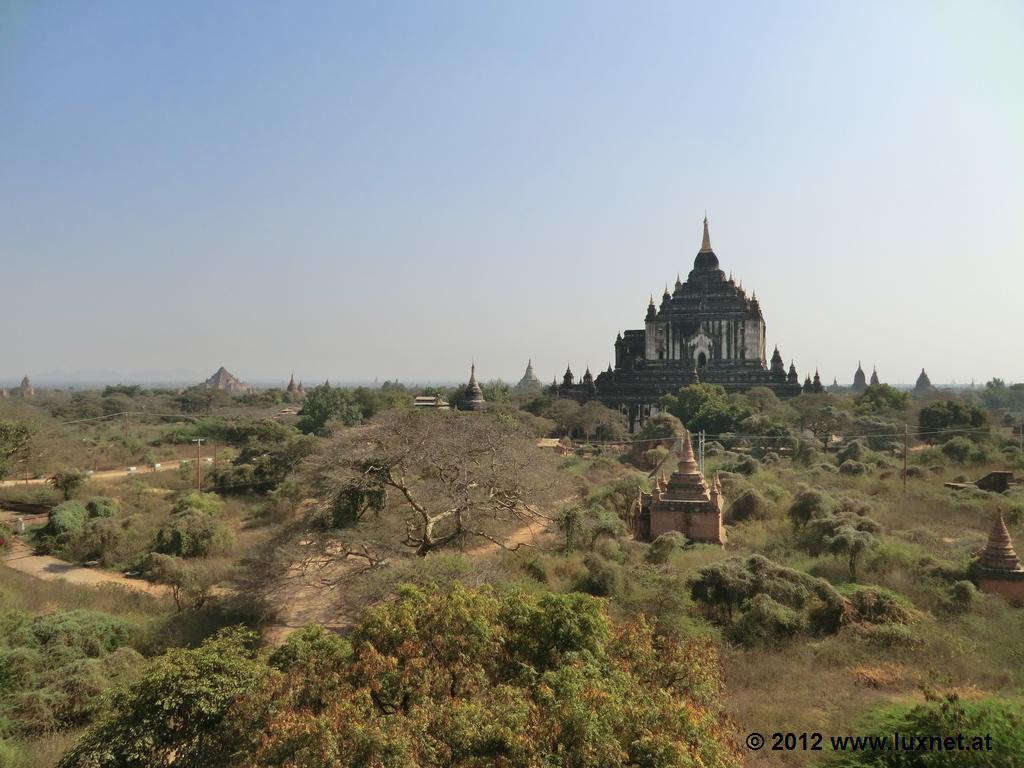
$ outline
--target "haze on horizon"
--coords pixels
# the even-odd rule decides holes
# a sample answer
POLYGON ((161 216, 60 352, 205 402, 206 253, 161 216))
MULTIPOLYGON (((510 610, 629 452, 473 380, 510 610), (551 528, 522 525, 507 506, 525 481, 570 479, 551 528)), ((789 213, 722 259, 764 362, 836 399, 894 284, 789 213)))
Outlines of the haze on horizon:
POLYGON ((16 0, 0 4, 0 280, 6 324, 0 347, 0 382, 51 371, 190 372, 206 377, 222 364, 246 382, 343 380, 464 380, 473 358, 480 377, 517 381, 530 357, 541 380, 608 365, 616 332, 642 326, 647 299, 693 267, 706 209, 721 267, 758 294, 772 346, 804 374, 818 368, 825 383, 849 384, 858 360, 890 383, 912 383, 923 366, 934 383, 1024 379, 1024 352, 1020 340, 1024 253, 1024 7, 1020 3, 675 3, 341 4, 143 3, 63 4, 16 0))

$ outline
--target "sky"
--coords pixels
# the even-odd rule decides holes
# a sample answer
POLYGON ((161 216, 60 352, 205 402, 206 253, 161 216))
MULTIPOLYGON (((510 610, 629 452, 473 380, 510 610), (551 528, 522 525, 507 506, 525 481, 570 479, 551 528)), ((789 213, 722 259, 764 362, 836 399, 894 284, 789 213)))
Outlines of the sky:
POLYGON ((617 331, 642 327, 648 297, 691 269, 706 212, 720 265, 760 298, 769 340, 797 369, 848 385, 859 360, 890 383, 912 383, 923 366, 935 382, 1024 381, 1024 6, 1018 2, 468 2, 312 3, 0 0, 0 382, 23 376, 206 377, 220 365, 251 382, 400 380, 410 382, 465 380, 474 359, 479 378, 517 381, 530 357, 541 380, 608 365, 617 331))

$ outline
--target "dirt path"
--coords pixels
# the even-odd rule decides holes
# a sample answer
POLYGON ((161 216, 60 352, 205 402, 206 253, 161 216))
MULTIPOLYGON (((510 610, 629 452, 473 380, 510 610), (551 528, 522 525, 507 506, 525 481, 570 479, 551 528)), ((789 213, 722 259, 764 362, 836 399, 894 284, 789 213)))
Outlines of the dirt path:
POLYGON ((9 568, 43 580, 64 580, 77 585, 95 587, 105 584, 116 584, 131 589, 159 596, 167 593, 167 588, 139 579, 132 579, 117 573, 97 568, 89 568, 73 564, 51 556, 35 555, 27 545, 15 538, 12 548, 0 561, 9 568))
MULTIPOLYGON (((103 481, 119 479, 131 475, 141 475, 172 470, 180 467, 182 460, 173 460, 175 461, 162 462, 160 467, 155 470, 148 468, 141 470, 123 469, 98 471, 88 476, 90 481, 103 481)), ((12 487, 30 485, 46 485, 49 481, 48 477, 41 478, 19 479, 11 479, 0 481, 0 487, 12 487)), ((187 459, 183 461, 192 461, 187 459)))

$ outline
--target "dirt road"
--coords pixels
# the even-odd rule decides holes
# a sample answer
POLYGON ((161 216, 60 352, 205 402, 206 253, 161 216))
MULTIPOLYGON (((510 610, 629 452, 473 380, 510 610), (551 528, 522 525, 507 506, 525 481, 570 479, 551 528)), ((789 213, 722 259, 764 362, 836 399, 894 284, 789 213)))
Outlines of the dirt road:
POLYGON ((77 585, 95 587, 105 584, 116 584, 131 589, 155 595, 163 595, 167 593, 166 587, 138 579, 129 578, 117 573, 97 568, 89 568, 69 563, 54 557, 34 554, 27 545, 16 539, 11 550, 0 559, 4 566, 42 580, 64 580, 77 585))
MULTIPOLYGON (((126 467, 125 469, 105 470, 95 472, 89 476, 89 481, 103 481, 119 479, 131 475, 151 474, 154 470, 150 468, 132 470, 126 467)), ((0 487, 10 487, 30 485, 46 485, 49 481, 48 477, 41 478, 19 479, 11 479, 0 481, 0 487)), ((183 460, 176 460, 167 462, 163 462, 156 472, 160 472, 178 469, 183 460)))

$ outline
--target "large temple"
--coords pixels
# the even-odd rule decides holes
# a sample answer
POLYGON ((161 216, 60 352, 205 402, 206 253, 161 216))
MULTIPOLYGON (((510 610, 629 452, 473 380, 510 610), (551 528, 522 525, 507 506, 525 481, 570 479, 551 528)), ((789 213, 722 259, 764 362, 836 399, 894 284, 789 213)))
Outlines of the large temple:
POLYGON ((719 384, 728 391, 746 391, 753 387, 767 387, 783 398, 801 394, 800 380, 792 362, 788 372, 777 347, 769 361, 766 354, 766 325, 755 293, 748 297, 743 288, 721 270, 718 259, 711 246, 708 222, 705 216, 702 245, 685 282, 677 278, 671 294, 667 285, 659 306, 651 296, 643 328, 621 332, 615 340, 615 364, 595 377, 588 370, 579 384, 568 367, 557 395, 583 401, 594 399, 623 412, 631 431, 637 431, 650 416, 658 412, 659 398, 696 382, 719 384))

